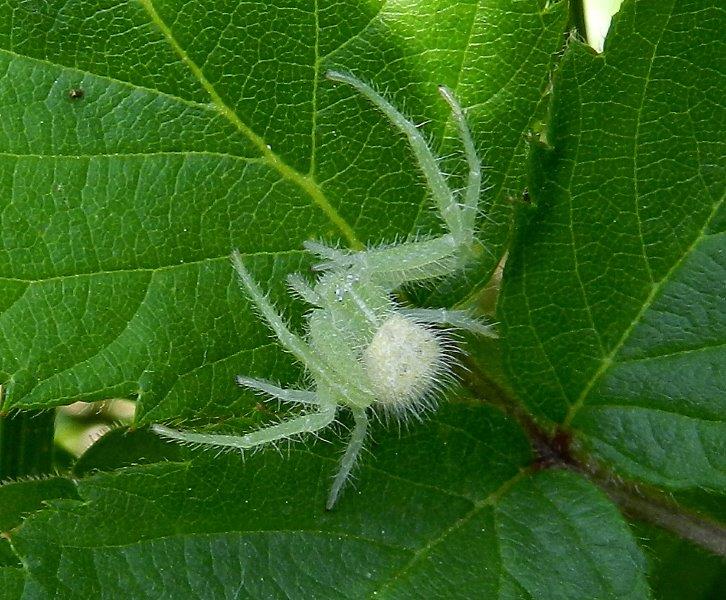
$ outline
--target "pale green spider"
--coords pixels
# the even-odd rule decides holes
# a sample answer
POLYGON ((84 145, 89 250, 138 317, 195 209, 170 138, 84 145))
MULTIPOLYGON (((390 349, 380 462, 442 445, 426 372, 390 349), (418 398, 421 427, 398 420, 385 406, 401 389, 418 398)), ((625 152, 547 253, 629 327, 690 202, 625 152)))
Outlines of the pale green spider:
POLYGON ((160 425, 153 425, 154 432, 177 441, 221 448, 247 449, 325 428, 334 421, 340 406, 351 409, 355 424, 326 503, 327 510, 334 506, 363 446, 369 420, 368 409, 379 409, 400 419, 410 414, 417 416, 435 406, 434 395, 451 374, 453 360, 448 351, 451 345, 445 333, 429 325, 449 325, 494 337, 493 329, 460 310, 402 308, 391 296, 402 284, 449 275, 464 265, 475 242, 475 225, 481 182, 481 166, 461 107, 447 88, 439 87, 443 99, 449 104, 461 138, 469 168, 468 180, 461 202, 449 188, 435 158, 418 129, 368 85, 345 73, 327 72, 327 78, 350 85, 371 101, 408 139, 449 232, 439 237, 357 252, 344 251, 307 241, 305 248, 325 261, 315 268, 322 273, 312 287, 298 273, 288 277, 290 287, 314 308, 309 315, 306 340, 292 332, 253 279, 236 250, 231 260, 246 292, 284 347, 306 366, 314 382, 314 390, 283 389, 269 382, 241 376, 237 378, 239 385, 312 410, 304 415, 240 436, 179 431, 160 425))

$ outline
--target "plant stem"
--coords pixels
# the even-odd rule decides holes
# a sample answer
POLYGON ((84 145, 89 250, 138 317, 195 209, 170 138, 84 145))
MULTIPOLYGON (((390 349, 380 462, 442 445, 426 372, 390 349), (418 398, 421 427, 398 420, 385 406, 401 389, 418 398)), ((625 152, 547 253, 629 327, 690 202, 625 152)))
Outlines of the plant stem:
POLYGON ((726 527, 715 521, 683 507, 655 489, 629 481, 614 475, 572 444, 574 432, 557 424, 538 422, 515 398, 489 377, 472 361, 467 361, 468 375, 465 380, 469 388, 484 402, 498 408, 517 421, 528 437, 536 457, 532 467, 536 470, 551 468, 562 468, 576 472, 586 477, 601 489, 620 509, 624 514, 634 519, 648 522, 671 532, 718 555, 726 557, 726 527))
POLYGON ((690 512, 654 490, 639 487, 629 482, 611 478, 603 479, 595 477, 594 481, 621 509, 627 516, 654 524, 696 544, 722 557, 726 557, 726 527, 703 516, 690 512))

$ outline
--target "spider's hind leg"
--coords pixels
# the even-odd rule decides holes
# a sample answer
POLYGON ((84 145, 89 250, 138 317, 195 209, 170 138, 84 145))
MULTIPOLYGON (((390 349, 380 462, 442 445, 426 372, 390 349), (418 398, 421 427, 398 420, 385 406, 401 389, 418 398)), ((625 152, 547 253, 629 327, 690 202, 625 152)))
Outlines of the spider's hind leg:
POLYGON ((326 503, 326 510, 331 510, 337 501, 338 497, 350 474, 363 447, 368 425, 368 418, 364 409, 355 409, 353 413, 355 424, 347 447, 341 460, 339 472, 336 475, 326 503))
POLYGON ((175 430, 162 425, 152 425, 152 430, 160 436, 183 443, 221 448, 240 449, 248 449, 279 440, 288 439, 296 435, 306 433, 313 433, 328 426, 335 418, 336 409, 334 405, 322 407, 319 411, 303 415, 266 428, 259 429, 248 434, 240 436, 213 434, 175 430))

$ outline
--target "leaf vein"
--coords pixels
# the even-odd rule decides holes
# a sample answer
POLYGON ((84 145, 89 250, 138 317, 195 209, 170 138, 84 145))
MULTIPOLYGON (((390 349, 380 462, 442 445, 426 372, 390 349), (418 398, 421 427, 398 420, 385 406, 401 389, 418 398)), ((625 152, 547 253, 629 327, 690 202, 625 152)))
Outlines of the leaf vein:
POLYGON ((152 0, 139 0, 154 24, 180 59, 197 79, 202 87, 209 95, 212 102, 219 112, 223 116, 239 131, 252 142, 271 167, 278 171, 283 178, 288 180, 304 191, 340 232, 350 247, 354 249, 363 249, 363 245, 357 238, 353 229, 332 205, 316 181, 311 177, 298 171, 285 162, 281 157, 272 150, 262 137, 252 130, 223 99, 199 67, 179 44, 168 25, 163 21, 153 5, 152 0))
POLYGON ((625 329, 621 337, 613 347, 609 354, 603 357, 600 366, 595 372, 583 388, 577 400, 571 407, 563 423, 566 426, 570 425, 577 412, 582 408, 591 392, 615 361, 615 357, 625 344, 637 326, 654 302, 660 292, 666 284, 700 243, 708 237, 707 231, 711 223, 716 217, 726 195, 725 193, 719 202, 715 203, 711 213, 706 219, 700 232, 695 236, 693 241, 683 252, 661 279, 660 281, 653 285, 641 308, 625 329))

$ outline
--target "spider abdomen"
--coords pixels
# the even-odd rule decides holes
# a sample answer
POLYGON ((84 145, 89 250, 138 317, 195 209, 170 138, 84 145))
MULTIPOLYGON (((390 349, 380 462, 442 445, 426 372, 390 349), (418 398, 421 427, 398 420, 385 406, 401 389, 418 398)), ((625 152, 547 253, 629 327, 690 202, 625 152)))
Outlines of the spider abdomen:
POLYGON ((371 385, 378 401, 385 407, 396 410, 414 408, 417 401, 423 400, 440 379, 444 363, 444 347, 435 332, 421 324, 402 315, 393 313, 381 326, 364 352, 363 359, 371 385))

